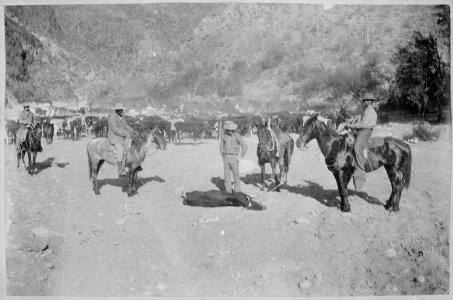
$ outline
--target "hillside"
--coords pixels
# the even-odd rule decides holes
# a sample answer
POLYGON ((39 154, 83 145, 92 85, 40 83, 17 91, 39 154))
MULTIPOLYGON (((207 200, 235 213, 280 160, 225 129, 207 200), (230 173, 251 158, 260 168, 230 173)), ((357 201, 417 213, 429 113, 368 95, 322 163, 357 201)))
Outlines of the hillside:
POLYGON ((239 103, 241 107, 263 110, 294 109, 302 105, 309 106, 322 99, 336 96, 328 85, 330 75, 340 68, 347 70, 371 60, 375 60, 377 68, 390 80, 394 69, 391 58, 397 47, 410 39, 414 31, 439 35, 432 6, 360 6, 344 5, 325 10, 322 5, 233 3, 229 4, 165 4, 125 5, 22 6, 5 8, 7 57, 7 89, 21 101, 60 102, 96 107, 112 105, 120 100, 130 107, 159 106, 165 103, 170 109, 184 101, 188 110, 228 110, 239 103), (27 58, 21 58, 25 51, 27 58))

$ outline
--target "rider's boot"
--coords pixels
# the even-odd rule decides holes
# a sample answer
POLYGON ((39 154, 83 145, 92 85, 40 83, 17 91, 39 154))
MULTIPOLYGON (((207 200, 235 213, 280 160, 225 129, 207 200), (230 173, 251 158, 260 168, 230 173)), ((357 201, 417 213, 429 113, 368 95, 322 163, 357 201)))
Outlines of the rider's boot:
POLYGON ((358 166, 356 166, 353 176, 353 180, 356 192, 357 191, 361 191, 365 182, 366 182, 366 172, 363 170, 358 166))

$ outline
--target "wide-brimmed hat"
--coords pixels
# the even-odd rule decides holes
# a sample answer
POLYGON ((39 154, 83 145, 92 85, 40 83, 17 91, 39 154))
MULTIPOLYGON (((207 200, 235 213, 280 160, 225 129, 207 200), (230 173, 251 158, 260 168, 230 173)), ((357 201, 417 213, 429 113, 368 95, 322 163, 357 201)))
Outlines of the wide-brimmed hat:
POLYGON ((365 93, 363 97, 360 99, 363 101, 378 101, 378 99, 371 93, 365 93))
POLYGON ((232 130, 232 131, 237 129, 237 125, 232 121, 226 121, 224 129, 225 128, 227 130, 232 130))
POLYGON ((125 110, 125 108, 122 103, 117 103, 115 106, 114 110, 125 110))
POLYGON ((31 106, 27 103, 25 103, 24 102, 23 107, 29 107, 31 106))

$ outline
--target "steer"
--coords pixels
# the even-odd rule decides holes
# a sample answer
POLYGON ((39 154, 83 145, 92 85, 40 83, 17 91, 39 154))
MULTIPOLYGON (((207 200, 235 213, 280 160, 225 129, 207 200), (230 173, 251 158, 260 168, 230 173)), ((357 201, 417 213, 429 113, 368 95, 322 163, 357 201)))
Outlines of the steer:
POLYGON ((191 206, 211 207, 232 206, 240 206, 250 210, 265 210, 266 207, 255 201, 251 200, 251 197, 243 193, 227 193, 226 191, 213 190, 209 191, 195 191, 187 193, 183 192, 182 196, 184 200, 183 204, 191 206))

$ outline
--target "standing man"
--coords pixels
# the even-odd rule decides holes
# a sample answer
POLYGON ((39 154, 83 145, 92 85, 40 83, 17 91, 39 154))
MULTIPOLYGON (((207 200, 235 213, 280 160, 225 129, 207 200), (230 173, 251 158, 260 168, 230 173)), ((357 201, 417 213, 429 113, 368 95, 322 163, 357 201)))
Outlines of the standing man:
POLYGON ((31 112, 29 108, 29 104, 28 103, 23 105, 24 109, 24 110, 20 112, 18 120, 19 128, 16 134, 16 150, 19 151, 22 143, 25 141, 28 130, 32 129, 36 126, 37 120, 35 115, 31 112))
POLYGON ((118 172, 119 176, 126 175, 125 170, 125 151, 130 143, 131 139, 132 128, 128 125, 123 116, 124 107, 120 102, 114 108, 115 112, 109 114, 108 119, 108 139, 111 144, 115 146, 117 157, 118 172))
POLYGON ((238 156, 240 152, 243 159, 247 151, 247 146, 242 137, 236 132, 237 126, 233 121, 227 121, 224 126, 225 134, 221 137, 220 142, 220 153, 223 159, 224 169, 224 181, 225 189, 228 193, 232 193, 231 182, 231 172, 233 175, 234 183, 234 192, 238 194, 241 190, 239 176, 239 163, 238 156))
POLYGON ((356 116, 355 122, 348 126, 357 130, 356 139, 354 147, 357 165, 354 172, 353 177, 356 190, 361 190, 363 185, 366 180, 366 176, 365 167, 366 159, 364 154, 364 150, 368 147, 369 143, 369 139, 371 138, 373 128, 377 125, 377 114, 375 110, 377 98, 376 98, 370 93, 366 93, 361 100, 363 104, 364 109, 361 115, 356 116))

